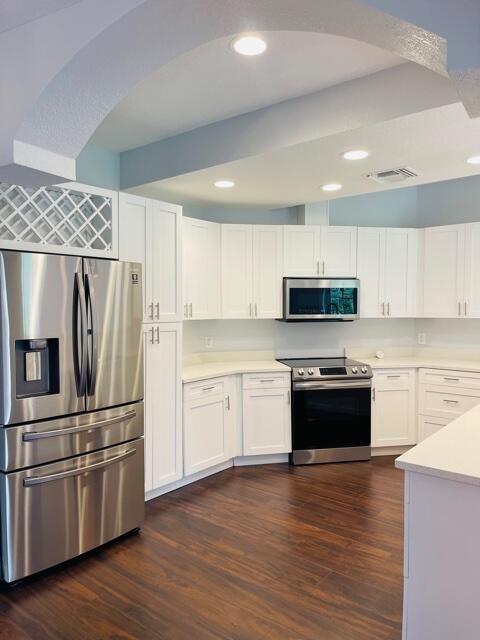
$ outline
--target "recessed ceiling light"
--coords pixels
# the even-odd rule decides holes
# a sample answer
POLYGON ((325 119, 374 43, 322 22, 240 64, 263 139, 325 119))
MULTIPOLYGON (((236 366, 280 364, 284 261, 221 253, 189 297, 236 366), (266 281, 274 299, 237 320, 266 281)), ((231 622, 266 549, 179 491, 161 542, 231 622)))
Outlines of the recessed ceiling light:
POLYGON ((242 55, 249 56, 254 56, 262 54, 266 50, 267 46, 266 42, 258 36, 251 35, 249 36, 243 36, 236 39, 233 43, 233 47, 236 52, 242 55))
POLYGON ((347 160, 359 160, 367 158, 369 156, 369 152, 365 150, 361 150, 360 149, 356 150, 351 150, 346 152, 342 154, 342 157, 347 160))
POLYGON ((214 183, 215 188, 216 187, 222 189, 227 189, 231 188, 235 186, 234 182, 230 180, 219 180, 214 183))
POLYGON ((469 157, 467 160, 467 163, 472 164, 480 164, 480 155, 476 155, 476 156, 469 157))
POLYGON ((330 184, 326 184, 321 187, 323 191, 331 192, 340 190, 341 188, 342 190, 342 185, 337 183, 328 183, 330 184))

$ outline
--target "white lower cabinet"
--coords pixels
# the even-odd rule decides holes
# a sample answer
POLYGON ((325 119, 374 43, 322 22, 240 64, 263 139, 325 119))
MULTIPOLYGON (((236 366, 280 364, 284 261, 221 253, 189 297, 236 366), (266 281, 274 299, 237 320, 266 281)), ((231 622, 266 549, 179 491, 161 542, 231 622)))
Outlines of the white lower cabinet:
POLYGON ((228 378, 222 378, 196 383, 187 384, 184 388, 184 472, 185 476, 191 475, 222 463, 233 457, 234 437, 234 427, 235 423, 232 408, 230 382, 228 378))
POLYGON ((418 442, 420 442, 432 435, 451 422, 451 419, 419 415, 418 418, 418 442))
POLYGON ((372 392, 372 447, 401 446, 412 445, 416 443, 416 371, 412 369, 402 369, 392 370, 375 370, 373 379, 372 392))
POLYGON ((251 376, 243 375, 243 452, 244 456, 283 453, 291 452, 291 397, 290 386, 278 387, 279 381, 276 377, 264 376, 264 383, 260 377, 257 384, 251 380, 251 376))
POLYGON ((182 447, 182 392, 181 371, 182 323, 158 323, 144 326, 145 352, 145 490, 150 491, 179 480, 183 474, 182 462, 183 458, 182 447))

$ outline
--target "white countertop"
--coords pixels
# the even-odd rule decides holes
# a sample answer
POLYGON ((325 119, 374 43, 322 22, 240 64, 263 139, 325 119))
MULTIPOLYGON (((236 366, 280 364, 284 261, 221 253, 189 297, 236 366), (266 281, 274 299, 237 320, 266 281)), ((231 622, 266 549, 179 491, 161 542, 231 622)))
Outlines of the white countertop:
POLYGON ((471 360, 451 358, 411 355, 413 356, 386 356, 381 359, 374 357, 359 357, 358 359, 363 362, 370 365, 373 369, 408 368, 428 368, 445 369, 476 372, 480 372, 480 360, 471 360))
POLYGON ((276 359, 267 359, 265 360, 228 360, 212 362, 206 362, 187 365, 183 367, 182 377, 184 383, 198 381, 216 377, 247 373, 255 373, 259 372, 264 373, 278 372, 289 373, 291 368, 274 360, 276 359))
POLYGON ((473 408, 431 436, 396 459, 395 464, 398 468, 471 484, 480 485, 480 404, 473 408))

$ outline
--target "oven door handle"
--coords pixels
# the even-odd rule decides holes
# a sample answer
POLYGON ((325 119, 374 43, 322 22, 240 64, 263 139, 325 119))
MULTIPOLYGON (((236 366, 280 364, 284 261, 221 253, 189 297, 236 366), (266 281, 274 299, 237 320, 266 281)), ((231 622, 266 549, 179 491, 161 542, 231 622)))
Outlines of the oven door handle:
POLYGON ((299 390, 319 390, 334 389, 371 388, 371 379, 366 380, 340 381, 339 380, 298 382, 293 384, 294 391, 299 390))

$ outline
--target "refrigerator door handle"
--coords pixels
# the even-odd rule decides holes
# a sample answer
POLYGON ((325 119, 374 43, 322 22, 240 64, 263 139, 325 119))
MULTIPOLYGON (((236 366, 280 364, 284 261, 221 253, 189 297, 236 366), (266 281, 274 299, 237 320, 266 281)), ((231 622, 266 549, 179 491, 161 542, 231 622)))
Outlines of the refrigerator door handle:
POLYGON ((24 442, 28 442, 36 440, 54 437, 60 437, 106 427, 107 426, 119 423, 133 418, 137 415, 135 410, 132 410, 122 415, 92 423, 48 431, 40 432, 34 432, 24 433, 22 438, 24 442))
POLYGON ((75 272, 74 291, 73 322, 73 355, 75 374, 77 385, 77 397, 84 396, 86 388, 87 372, 87 315, 85 289, 81 273, 75 272), (78 311, 80 308, 80 318, 81 332, 79 336, 78 323, 78 311), (79 343, 81 346, 81 356, 79 359, 79 343))
POLYGON ((90 328, 88 332, 91 338, 91 356, 88 370, 87 393, 90 396, 96 395, 95 394, 97 375, 98 345, 98 323, 96 303, 93 275, 87 272, 86 279, 87 306, 90 312, 91 324, 90 328))

